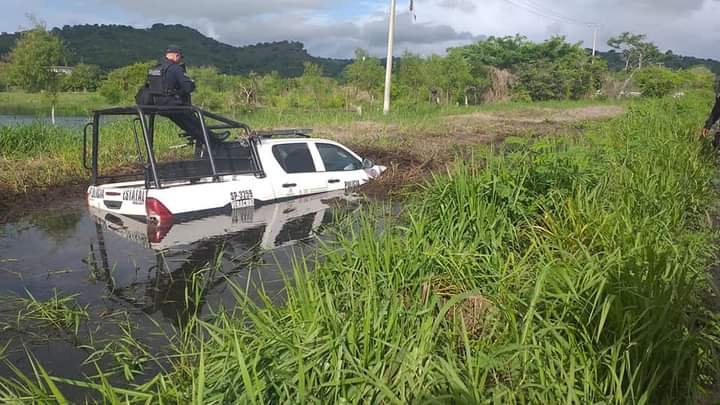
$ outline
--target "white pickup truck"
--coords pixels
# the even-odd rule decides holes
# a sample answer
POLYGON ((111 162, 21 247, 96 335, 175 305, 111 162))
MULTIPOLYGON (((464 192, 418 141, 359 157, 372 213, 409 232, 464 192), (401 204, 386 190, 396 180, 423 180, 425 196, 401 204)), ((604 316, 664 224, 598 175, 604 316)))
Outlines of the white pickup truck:
POLYGON ((85 167, 92 171, 92 182, 87 191, 88 206, 124 216, 136 217, 158 226, 206 215, 218 210, 245 208, 333 191, 354 189, 381 175, 387 169, 362 158, 343 145, 330 140, 311 138, 307 135, 309 130, 252 131, 245 125, 193 107, 160 107, 139 106, 96 111, 94 120, 85 127, 83 159, 85 167), (143 173, 128 181, 118 181, 118 176, 101 177, 98 161, 98 151, 101 140, 99 127, 102 116, 136 116, 135 121, 142 129, 134 131, 135 143, 142 146, 143 173), (153 139, 154 116, 175 113, 175 109, 197 115, 203 124, 204 140, 197 140, 195 158, 161 163, 156 160, 153 139), (219 143, 209 140, 208 133, 210 129, 243 129, 247 135, 236 141, 219 143), (87 139, 90 128, 92 132, 91 157, 88 157, 87 139), (222 124, 212 126, 204 123, 208 117, 222 124))

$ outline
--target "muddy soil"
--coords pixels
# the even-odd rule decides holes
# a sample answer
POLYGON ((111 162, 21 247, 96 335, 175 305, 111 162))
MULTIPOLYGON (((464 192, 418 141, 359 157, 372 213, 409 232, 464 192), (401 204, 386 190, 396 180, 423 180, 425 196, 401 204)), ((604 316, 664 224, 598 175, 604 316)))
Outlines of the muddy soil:
POLYGON ((0 191, 1 198, 0 201, 0 224, 6 223, 14 218, 21 217, 33 212, 46 209, 53 206, 55 202, 81 197, 87 189, 87 179, 80 183, 62 185, 48 189, 36 190, 23 194, 16 194, 0 191))

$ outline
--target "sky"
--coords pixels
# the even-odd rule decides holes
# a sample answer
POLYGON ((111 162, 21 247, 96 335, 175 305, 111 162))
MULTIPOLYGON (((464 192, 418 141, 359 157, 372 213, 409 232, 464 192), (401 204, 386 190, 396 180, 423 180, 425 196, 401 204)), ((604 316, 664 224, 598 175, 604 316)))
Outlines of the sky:
MULTIPOLYGON (((498 36, 521 34, 535 41, 541 41, 553 35, 565 35, 571 42, 582 42, 587 47, 592 47, 593 35, 592 23, 598 25, 598 48, 606 49, 607 38, 625 31, 645 34, 662 49, 685 55, 720 59, 720 0, 415 0, 415 19, 409 12, 409 0, 397 0, 396 56, 407 50, 424 55, 435 53, 443 54, 447 48, 476 41, 491 35, 498 36)), ((388 11, 390 0, 72 0, 1 0, 0 31, 13 32, 29 25, 28 15, 33 15, 50 27, 79 24, 120 24, 143 28, 158 22, 169 24, 184 24, 216 39, 236 46, 280 40, 302 41, 313 56, 350 58, 356 48, 365 48, 373 55, 382 56, 386 51, 388 11)))

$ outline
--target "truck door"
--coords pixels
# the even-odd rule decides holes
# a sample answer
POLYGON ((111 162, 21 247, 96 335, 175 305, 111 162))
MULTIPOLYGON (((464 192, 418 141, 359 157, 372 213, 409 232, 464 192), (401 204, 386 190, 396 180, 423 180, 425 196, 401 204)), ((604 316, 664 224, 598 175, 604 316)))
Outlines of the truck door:
POLYGON ((339 145, 331 143, 317 142, 315 144, 323 165, 324 177, 327 180, 330 191, 340 190, 344 189, 349 191, 354 189, 365 183, 369 180, 369 176, 362 167, 362 161, 350 151, 339 145))
POLYGON ((294 142, 290 143, 277 144, 272 146, 272 154, 284 173, 284 175, 273 178, 272 181, 277 199, 285 199, 326 192, 328 191, 328 184, 327 179, 318 172, 315 160, 307 142, 294 142))

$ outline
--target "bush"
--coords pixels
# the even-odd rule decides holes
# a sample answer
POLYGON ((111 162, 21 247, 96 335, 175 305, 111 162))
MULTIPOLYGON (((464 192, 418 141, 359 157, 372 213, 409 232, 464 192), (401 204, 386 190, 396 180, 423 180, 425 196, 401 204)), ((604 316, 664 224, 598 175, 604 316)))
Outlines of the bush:
POLYGON ((147 78, 147 72, 154 64, 154 62, 148 62, 144 63, 138 63, 111 71, 107 78, 102 84, 99 91, 110 103, 133 102, 138 89, 144 84, 147 78))
POLYGON ((572 55, 557 61, 542 60, 519 66, 516 70, 519 80, 520 87, 525 90, 532 100, 539 101, 558 99, 571 99, 576 100, 590 96, 595 91, 602 87, 604 74, 607 70, 607 64, 600 62, 593 63, 584 55, 572 55))
POLYGON ((639 70, 635 75, 634 80, 644 97, 662 97, 668 95, 677 88, 681 81, 678 74, 667 68, 659 66, 653 66, 639 70))
POLYGON ((100 79, 100 69, 97 65, 80 64, 75 66, 71 74, 64 77, 61 84, 63 91, 69 91, 73 92, 82 91, 95 91, 99 85, 100 79))
POLYGON ((706 67, 704 66, 697 66, 692 68, 678 71, 677 74, 682 88, 689 89, 694 89, 712 91, 714 90, 715 74, 706 67))

